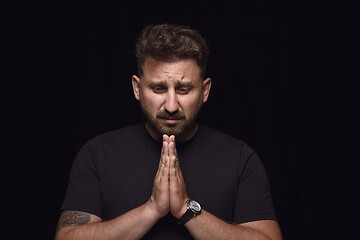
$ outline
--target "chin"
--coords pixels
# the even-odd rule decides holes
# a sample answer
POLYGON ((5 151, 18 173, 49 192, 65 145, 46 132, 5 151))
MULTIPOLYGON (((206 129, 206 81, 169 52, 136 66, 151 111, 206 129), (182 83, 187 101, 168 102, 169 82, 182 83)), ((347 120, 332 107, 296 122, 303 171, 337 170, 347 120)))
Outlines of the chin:
POLYGON ((185 128, 184 130, 181 126, 163 126, 158 129, 161 134, 167 134, 169 136, 174 135, 176 137, 180 136, 185 132, 185 128))
POLYGON ((169 136, 173 135, 177 138, 181 136, 191 129, 194 125, 194 121, 185 121, 174 125, 161 125, 156 126, 157 130, 162 134, 166 134, 169 136))

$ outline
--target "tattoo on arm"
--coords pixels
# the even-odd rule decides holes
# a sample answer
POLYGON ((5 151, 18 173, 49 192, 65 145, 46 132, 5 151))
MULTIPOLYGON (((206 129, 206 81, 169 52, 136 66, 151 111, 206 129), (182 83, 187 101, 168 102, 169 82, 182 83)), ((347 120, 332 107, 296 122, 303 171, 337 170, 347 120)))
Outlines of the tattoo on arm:
POLYGON ((78 211, 72 210, 66 210, 61 214, 56 230, 57 231, 63 227, 72 226, 82 225, 88 223, 90 220, 90 214, 85 212, 78 211))

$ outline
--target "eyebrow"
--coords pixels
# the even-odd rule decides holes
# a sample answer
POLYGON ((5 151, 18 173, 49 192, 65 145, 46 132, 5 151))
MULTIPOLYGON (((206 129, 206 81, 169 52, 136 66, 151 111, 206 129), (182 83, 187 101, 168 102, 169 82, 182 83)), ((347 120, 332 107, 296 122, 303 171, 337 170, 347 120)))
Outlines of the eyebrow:
POLYGON ((176 83, 177 85, 186 86, 192 86, 193 85, 193 81, 189 80, 183 80, 181 81, 177 81, 176 83))
POLYGON ((165 82, 161 81, 154 81, 149 83, 149 87, 154 88, 152 87, 165 86, 166 85, 165 82))
MULTIPOLYGON (((192 81, 190 80, 182 80, 180 81, 176 81, 176 86, 189 87, 194 85, 192 81)), ((150 85, 148 86, 153 87, 162 86, 166 86, 166 85, 165 81, 159 80, 154 80, 148 84, 150 85)))

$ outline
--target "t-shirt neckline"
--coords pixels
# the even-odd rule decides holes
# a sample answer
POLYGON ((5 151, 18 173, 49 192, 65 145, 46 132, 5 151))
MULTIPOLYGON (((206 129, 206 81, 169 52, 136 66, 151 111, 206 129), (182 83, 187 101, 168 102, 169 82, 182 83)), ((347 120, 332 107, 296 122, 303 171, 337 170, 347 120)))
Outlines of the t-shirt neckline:
MULTIPOLYGON (((181 143, 176 143, 177 146, 185 146, 194 141, 202 131, 203 128, 201 124, 200 123, 196 132, 193 137, 189 140, 185 142, 181 143)), ((157 145, 161 144, 162 143, 158 141, 153 138, 146 128, 146 122, 143 122, 141 123, 143 131, 145 131, 147 138, 149 138, 151 141, 152 142, 157 145)))

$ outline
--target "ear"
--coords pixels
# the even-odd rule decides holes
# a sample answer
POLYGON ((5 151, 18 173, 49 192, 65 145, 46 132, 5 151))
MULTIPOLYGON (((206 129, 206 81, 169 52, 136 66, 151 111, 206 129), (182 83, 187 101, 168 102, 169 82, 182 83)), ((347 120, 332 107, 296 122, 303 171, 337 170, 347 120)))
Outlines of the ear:
POLYGON ((135 98, 138 100, 140 99, 140 78, 135 75, 133 75, 132 78, 132 85, 135 98))
POLYGON ((203 103, 205 103, 208 99, 211 87, 211 78, 208 78, 204 80, 203 83, 203 103))

